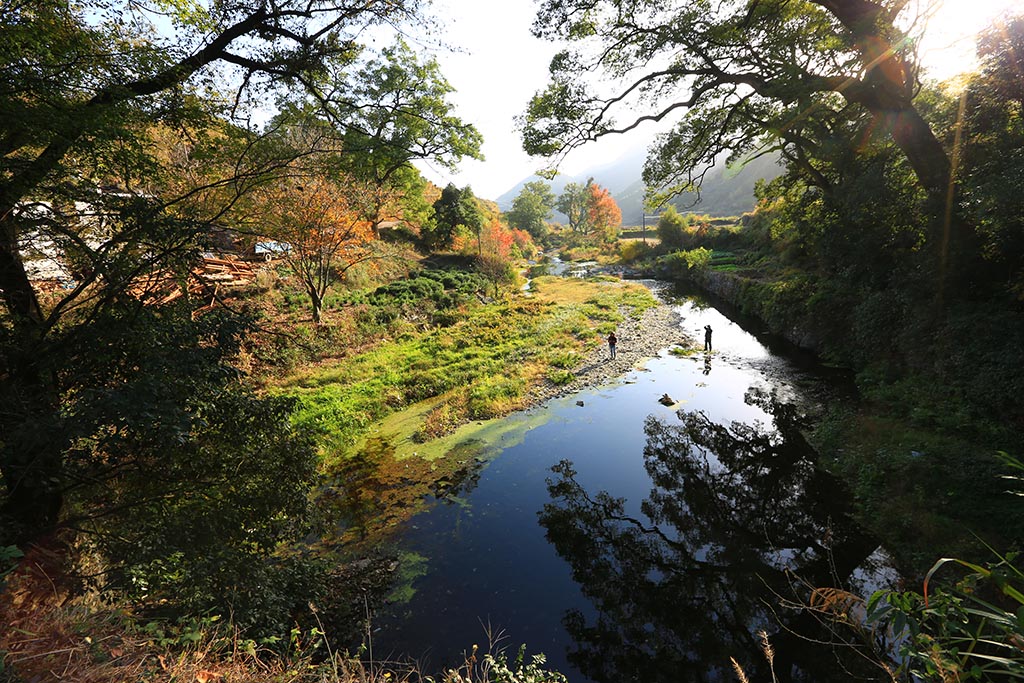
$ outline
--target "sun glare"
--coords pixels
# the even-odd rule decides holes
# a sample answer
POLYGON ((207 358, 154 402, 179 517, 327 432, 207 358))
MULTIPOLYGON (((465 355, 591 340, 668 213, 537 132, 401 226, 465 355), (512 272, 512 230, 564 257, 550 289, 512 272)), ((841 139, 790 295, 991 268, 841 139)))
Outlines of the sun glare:
POLYGON ((927 76, 936 79, 946 79, 972 69, 976 66, 975 47, 975 37, 995 20, 1014 14, 1024 14, 1024 0, 939 0, 928 22, 927 29, 920 48, 919 55, 927 76))

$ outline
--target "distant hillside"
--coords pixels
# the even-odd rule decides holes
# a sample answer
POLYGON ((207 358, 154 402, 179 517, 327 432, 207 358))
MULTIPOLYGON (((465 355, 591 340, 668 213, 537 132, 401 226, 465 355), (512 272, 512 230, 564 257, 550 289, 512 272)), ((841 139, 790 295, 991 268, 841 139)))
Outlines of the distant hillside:
MULTIPOLYGON (((739 169, 731 169, 720 166, 714 168, 707 174, 700 193, 700 201, 695 204, 696 196, 689 193, 677 197, 672 203, 682 212, 695 212, 718 216, 739 215, 753 209, 755 202, 753 192, 755 182, 760 178, 772 179, 783 171, 777 164, 777 156, 757 158, 739 169)), ((549 183, 557 196, 569 182, 584 183, 590 177, 610 191, 622 211, 624 225, 638 225, 642 223, 642 205, 645 187, 641 179, 646 150, 638 148, 611 163, 592 167, 574 176, 558 175, 549 183)), ((523 179, 496 200, 503 211, 510 210, 513 200, 528 182, 543 179, 535 175, 523 179)), ((554 222, 566 223, 566 217, 556 212, 554 222)))

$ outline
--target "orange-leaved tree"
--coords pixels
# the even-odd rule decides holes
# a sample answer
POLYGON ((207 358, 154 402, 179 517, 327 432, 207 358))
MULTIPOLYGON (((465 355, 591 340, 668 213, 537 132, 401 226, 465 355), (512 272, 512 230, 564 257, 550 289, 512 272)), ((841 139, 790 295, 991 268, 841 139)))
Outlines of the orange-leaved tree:
POLYGON ((622 222, 621 210, 607 189, 594 183, 590 183, 587 187, 589 195, 587 203, 587 221, 590 227, 590 234, 604 242, 613 242, 617 235, 617 231, 622 222))
POLYGON ((514 281, 515 273, 512 262, 524 254, 524 248, 519 246, 520 240, 525 240, 523 244, 531 254, 534 248, 527 232, 510 229, 496 214, 480 231, 480 242, 476 268, 493 284, 495 296, 497 297, 500 283, 514 281))
POLYGON ((331 285, 344 278, 347 271, 355 265, 375 257, 375 253, 370 247, 374 237, 373 224, 362 218, 359 209, 358 187, 345 183, 319 178, 284 181, 266 191, 266 235, 281 243, 280 249, 310 298, 313 322, 321 322, 324 299, 331 285))

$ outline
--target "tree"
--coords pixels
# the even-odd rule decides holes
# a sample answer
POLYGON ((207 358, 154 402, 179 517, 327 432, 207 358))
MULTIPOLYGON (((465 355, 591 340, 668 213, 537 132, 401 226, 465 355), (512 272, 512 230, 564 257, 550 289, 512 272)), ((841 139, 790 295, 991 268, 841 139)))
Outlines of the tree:
POLYGON ((1024 103, 1024 88, 1020 79, 1024 64, 1024 16, 1017 16, 992 26, 978 38, 978 52, 981 62, 980 72, 969 81, 960 103, 952 101, 948 117, 962 126, 952 125, 954 134, 960 133, 962 153, 960 176, 963 187, 962 206, 978 228, 986 261, 985 271, 994 283, 1019 298, 1024 292, 1024 159, 1019 151, 1024 147, 1024 130, 1020 113, 1024 103))
POLYGON ((543 240, 549 232, 547 221, 551 218, 555 203, 555 197, 548 183, 539 180, 526 183, 524 187, 512 202, 512 208, 507 215, 507 219, 510 225, 527 232, 537 240, 543 240))
POLYGON ((608 190, 595 183, 592 177, 585 184, 567 183, 555 206, 568 217, 571 230, 584 236, 596 238, 602 241, 614 241, 616 229, 621 225, 621 212, 608 190))
POLYGON ((255 627, 257 633, 280 635, 294 625, 295 607, 316 598, 322 570, 316 562, 302 562, 303 539, 313 530, 310 489, 316 478, 317 455, 311 439, 291 424, 294 400, 282 397, 259 397, 239 385, 238 374, 230 364, 246 331, 246 321, 220 310, 194 319, 189 306, 141 307, 131 300, 119 302, 77 329, 59 372, 74 376, 84 390, 64 395, 61 431, 74 437, 63 462, 61 487, 73 503, 65 513, 64 527, 82 532, 79 540, 101 554, 105 570, 98 580, 99 587, 142 603, 177 612, 230 614, 238 627, 255 627))
POLYGON ((480 235, 483 224, 483 217, 470 187, 458 188, 451 182, 442 191, 441 195, 433 204, 435 225, 434 231, 430 236, 431 246, 446 248, 451 246, 458 229, 463 226, 477 236, 478 246, 478 252, 481 252, 480 235))
MULTIPOLYGON (((173 267, 185 274, 202 232, 255 184, 258 176, 276 163, 257 154, 258 132, 243 131, 247 143, 228 177, 200 181, 220 189, 227 203, 201 213, 178 211, 184 197, 139 190, 145 178, 162 176, 162 162, 154 153, 149 131, 159 124, 187 139, 190 131, 205 129, 235 113, 244 118, 246 105, 265 102, 272 93, 315 80, 326 64, 353 63, 360 51, 359 40, 371 26, 411 19, 417 7, 415 1, 284 0, 273 4, 246 1, 233 3, 91 2, 74 4, 59 0, 4 5, 0 18, 0 146, 0 290, 5 311, 2 326, 4 344, 0 358, 0 399, 6 407, 0 419, 0 470, 6 491, 3 503, 6 530, 20 540, 32 539, 54 527, 60 516, 68 483, 64 465, 75 435, 67 430, 62 401, 72 393, 92 390, 61 369, 71 364, 65 353, 105 310, 122 305, 141 275, 173 267), (42 303, 26 268, 26 256, 33 246, 52 244, 77 260, 75 280, 54 302, 42 303), (222 88, 231 69, 234 98, 203 98, 200 93, 222 88), (146 17, 167 16, 173 27, 160 37, 146 17), (116 183, 117 193, 104 187, 116 183)), ((186 198, 200 189, 182 188, 186 198)))
POLYGON ((586 233, 587 208, 590 197, 588 188, 592 182, 590 178, 586 184, 570 183, 566 184, 555 205, 558 210, 567 216, 570 228, 573 232, 586 233))
POLYGON ((757 2, 696 2, 665 8, 664 4, 613 0, 545 0, 533 28, 537 36, 570 41, 582 47, 560 53, 551 61, 551 83, 531 100, 524 121, 523 138, 526 151, 557 158, 587 141, 630 130, 650 121, 676 120, 674 129, 660 136, 647 161, 643 177, 648 186, 670 196, 693 187, 723 151, 737 158, 754 151, 787 145, 801 150, 809 141, 802 134, 803 129, 865 111, 877 129, 886 132, 898 147, 931 203, 930 239, 942 263, 958 252, 971 259, 977 254, 973 230, 955 216, 942 220, 952 181, 950 158, 915 104, 918 72, 913 51, 914 37, 899 28, 909 23, 910 3, 899 0, 765 0, 757 2), (615 83, 613 92, 594 91, 598 83, 615 83))
POLYGON ((481 248, 477 258, 477 270, 493 285, 495 298, 499 293, 499 284, 513 282, 515 278, 515 271, 512 266, 513 250, 516 246, 515 235, 497 218, 493 218, 481 229, 481 248))
POLYGON ((587 222, 591 234, 602 242, 614 242, 617 236, 618 230, 622 222, 621 211, 608 190, 596 184, 592 183, 588 185, 589 195, 587 205, 587 222))
POLYGON ((331 64, 327 78, 305 79, 308 88, 299 91, 301 111, 318 119, 340 134, 341 163, 347 175, 367 186, 364 204, 365 218, 372 223, 375 232, 382 221, 398 218, 402 201, 408 199, 409 175, 415 172, 410 161, 425 160, 451 170, 465 157, 483 159, 480 149, 482 137, 476 129, 453 115, 448 97, 453 91, 434 58, 422 63, 404 41, 400 40, 357 69, 353 77, 348 61, 343 59, 331 64))
POLYGON ((659 218, 657 226, 657 234, 661 245, 665 248, 672 251, 682 249, 686 246, 690 221, 690 217, 681 215, 671 204, 659 218))
POLYGON ((374 257, 374 253, 369 246, 374 237, 373 225, 362 218, 349 195, 359 192, 359 187, 345 187, 336 183, 320 179, 308 179, 300 185, 294 182, 276 187, 266 193, 267 218, 265 222, 267 233, 286 245, 285 258, 302 284, 310 300, 313 321, 320 324, 325 296, 331 285, 355 265, 374 257))

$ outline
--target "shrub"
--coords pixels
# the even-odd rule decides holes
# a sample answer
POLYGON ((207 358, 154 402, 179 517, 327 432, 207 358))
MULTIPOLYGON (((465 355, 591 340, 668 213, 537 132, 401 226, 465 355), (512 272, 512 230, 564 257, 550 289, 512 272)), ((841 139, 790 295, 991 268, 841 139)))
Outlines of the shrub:
POLYGON ((666 250, 673 251, 685 248, 689 243, 688 229, 690 225, 690 217, 679 214, 671 204, 659 219, 657 226, 657 233, 660 243, 666 250))
POLYGON ((710 266, 712 251, 702 247, 690 250, 675 252, 662 257, 658 261, 659 268, 670 278, 687 279, 691 277, 696 273, 704 271, 710 266))
POLYGON ((620 261, 625 264, 630 264, 644 259, 650 256, 653 250, 650 246, 636 240, 619 242, 618 248, 620 261))

